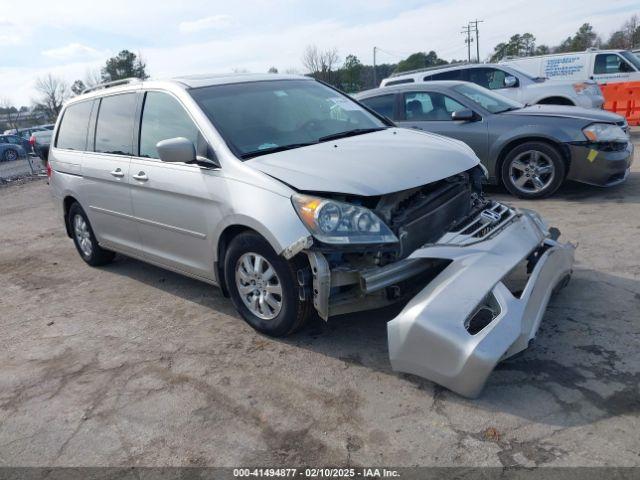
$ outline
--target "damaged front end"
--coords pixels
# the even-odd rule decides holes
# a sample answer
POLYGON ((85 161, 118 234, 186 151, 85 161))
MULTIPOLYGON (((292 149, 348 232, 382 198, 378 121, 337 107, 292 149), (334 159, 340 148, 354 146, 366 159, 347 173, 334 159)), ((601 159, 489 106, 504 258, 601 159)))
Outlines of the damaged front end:
POLYGON ((381 307, 401 301, 408 302, 400 314, 388 323, 389 354, 393 369, 422 376, 465 396, 477 396, 497 362, 524 349, 535 335, 552 292, 567 283, 572 271, 574 246, 558 242, 559 231, 548 228, 535 212, 516 209, 484 198, 480 190, 481 170, 476 168, 424 186, 377 197, 333 195, 332 199, 373 213, 374 219, 383 225, 379 238, 386 240, 379 243, 358 242, 337 244, 316 235, 312 243, 307 238, 285 254, 289 256, 301 250, 309 257, 310 271, 298 271, 301 295, 311 295, 319 315, 326 320, 330 316, 381 307))

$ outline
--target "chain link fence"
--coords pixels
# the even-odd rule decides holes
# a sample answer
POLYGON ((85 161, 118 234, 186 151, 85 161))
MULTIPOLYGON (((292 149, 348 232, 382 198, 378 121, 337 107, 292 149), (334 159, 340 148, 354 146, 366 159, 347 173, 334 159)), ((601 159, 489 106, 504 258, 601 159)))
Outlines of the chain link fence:
POLYGON ((0 183, 4 183, 19 178, 36 175, 41 175, 45 174, 45 163, 38 157, 29 155, 25 155, 16 160, 8 161, 0 161, 0 183))

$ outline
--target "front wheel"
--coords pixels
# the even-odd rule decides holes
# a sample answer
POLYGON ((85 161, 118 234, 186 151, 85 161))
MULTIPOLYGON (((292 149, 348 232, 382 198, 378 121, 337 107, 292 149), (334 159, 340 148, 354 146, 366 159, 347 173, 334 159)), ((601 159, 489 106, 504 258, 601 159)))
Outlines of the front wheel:
POLYGON ((233 239, 229 246, 224 259, 224 273, 226 285, 234 305, 244 320, 256 330, 271 336, 285 336, 300 328, 310 316, 313 308, 310 299, 301 299, 297 278, 297 267, 295 263, 288 261, 276 254, 268 242, 256 233, 248 232, 240 234, 233 239))
POLYGON ((521 198, 530 199, 547 197, 554 193, 561 185, 565 176, 565 164, 559 151, 554 147, 542 142, 526 142, 512 149, 506 156, 502 165, 501 174, 502 181, 509 192, 521 198))

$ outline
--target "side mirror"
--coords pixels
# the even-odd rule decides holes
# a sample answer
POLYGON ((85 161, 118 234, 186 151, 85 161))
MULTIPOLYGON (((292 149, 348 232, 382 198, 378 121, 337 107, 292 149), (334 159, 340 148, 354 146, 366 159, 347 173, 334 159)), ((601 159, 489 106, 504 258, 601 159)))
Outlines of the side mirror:
POLYGON ((182 162, 187 163, 196 161, 196 152, 194 144, 189 140, 183 137, 178 137, 159 141, 156 146, 160 159, 164 162, 182 162))
POLYGON ((507 88, 512 88, 517 86, 518 81, 516 77, 509 75, 504 78, 504 86, 507 88))
POLYGON ((451 117, 453 121, 471 121, 475 120, 476 116, 474 112, 470 109, 463 109, 456 111, 452 112, 451 117))

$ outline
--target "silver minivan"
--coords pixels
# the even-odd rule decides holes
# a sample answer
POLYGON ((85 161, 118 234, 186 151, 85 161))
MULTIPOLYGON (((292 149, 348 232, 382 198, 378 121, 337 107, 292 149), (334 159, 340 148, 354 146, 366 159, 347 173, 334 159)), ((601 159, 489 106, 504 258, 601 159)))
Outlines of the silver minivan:
POLYGON ((83 260, 94 267, 111 262, 116 252, 219 286, 231 299, 241 316, 256 330, 276 337, 292 333, 314 314, 326 320, 331 316, 382 307, 400 301, 407 305, 388 325, 389 353, 393 368, 426 377, 462 394, 476 396, 497 362, 525 348, 536 332, 552 292, 567 282, 572 268, 574 246, 558 242, 558 230, 549 228, 535 212, 515 209, 483 197, 481 186, 485 172, 471 149, 459 141, 428 133, 402 129, 331 87, 305 77, 268 74, 187 77, 164 81, 126 81, 102 85, 67 102, 57 122, 49 155, 50 185, 67 231, 83 260))

